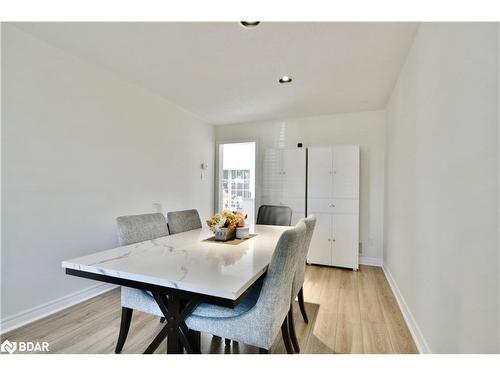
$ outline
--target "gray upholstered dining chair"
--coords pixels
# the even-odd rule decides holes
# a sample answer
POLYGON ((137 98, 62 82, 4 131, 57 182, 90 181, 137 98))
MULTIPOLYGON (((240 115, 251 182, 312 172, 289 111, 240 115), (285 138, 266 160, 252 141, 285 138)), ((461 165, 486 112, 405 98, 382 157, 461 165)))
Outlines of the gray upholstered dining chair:
MULTIPOLYGON (((120 246, 123 246, 144 241, 166 236, 169 234, 166 220, 163 214, 159 213, 147 214, 127 216, 122 216, 117 218, 118 238, 120 246)), ((120 353, 127 337, 132 317, 133 309, 140 309, 138 302, 135 298, 137 292, 146 293, 133 288, 125 287, 121 287, 121 298, 122 312, 120 330, 117 344, 115 349, 115 353, 120 353)))
POLYGON ((292 287, 292 296, 288 318, 291 339, 295 352, 300 353, 300 348, 295 331, 295 326, 293 318, 293 304, 296 296, 297 297, 302 316, 305 322, 308 323, 308 319, 304 305, 303 286, 305 275, 306 263, 307 255, 309 248, 316 223, 316 218, 313 214, 305 218, 300 220, 306 224, 306 233, 304 242, 299 255, 297 268, 294 277, 292 287))
POLYGON ((170 234, 174 234, 178 233, 192 230, 197 229, 202 227, 200 217, 196 209, 190 209, 191 210, 168 212, 167 217, 170 234))
POLYGON ((284 342, 288 353, 293 353, 292 345, 290 341, 288 323, 288 315, 293 278, 306 234, 306 225, 300 221, 296 226, 283 232, 277 244, 261 287, 257 287, 234 309, 208 304, 200 304, 185 321, 190 330, 208 333, 240 342, 259 347, 260 353, 268 353, 281 327, 284 342))
POLYGON ((167 223, 163 214, 159 213, 154 213, 148 214, 126 216, 121 216, 116 219, 118 230, 118 237, 119 245, 123 246, 165 236, 169 234, 167 223))
POLYGON ((292 213, 292 208, 285 206, 265 205, 261 205, 259 208, 257 217, 256 224, 266 225, 289 226, 291 225, 292 213))

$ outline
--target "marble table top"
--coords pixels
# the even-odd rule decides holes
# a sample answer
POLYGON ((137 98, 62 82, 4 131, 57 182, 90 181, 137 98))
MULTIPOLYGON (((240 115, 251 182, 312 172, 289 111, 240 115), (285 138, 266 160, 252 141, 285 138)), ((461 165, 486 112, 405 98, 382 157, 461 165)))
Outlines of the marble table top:
POLYGON ((278 240, 282 232, 290 227, 257 225, 250 227, 250 233, 256 233, 257 235, 237 245, 204 240, 214 235, 207 227, 99 252, 62 262, 62 267, 72 269, 142 282, 229 299, 235 300, 266 271, 278 240))

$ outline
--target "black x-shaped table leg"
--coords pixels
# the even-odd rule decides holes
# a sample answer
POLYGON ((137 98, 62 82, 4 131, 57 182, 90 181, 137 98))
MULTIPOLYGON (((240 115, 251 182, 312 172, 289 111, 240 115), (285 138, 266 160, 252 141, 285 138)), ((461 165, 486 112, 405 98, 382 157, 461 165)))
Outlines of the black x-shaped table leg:
POLYGON ((166 320, 166 324, 145 351, 144 354, 152 354, 158 347, 163 340, 167 337, 167 353, 173 353, 175 354, 182 353, 182 347, 184 347, 188 353, 200 353, 200 348, 194 343, 189 340, 189 332, 185 320, 190 313, 195 309, 198 303, 193 300, 182 301, 177 295, 169 295, 168 300, 166 296, 162 295, 157 292, 152 292, 153 295, 166 320))

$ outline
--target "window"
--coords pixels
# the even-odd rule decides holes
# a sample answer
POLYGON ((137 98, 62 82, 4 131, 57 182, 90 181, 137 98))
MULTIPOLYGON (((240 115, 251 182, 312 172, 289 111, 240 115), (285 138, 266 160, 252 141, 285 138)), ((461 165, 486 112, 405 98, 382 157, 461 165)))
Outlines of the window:
POLYGON ((237 210, 241 211, 243 208, 243 199, 251 199, 250 180, 251 176, 250 169, 223 169, 223 208, 229 210, 237 210))
POLYGON ((248 215, 247 222, 252 225, 255 221, 254 215, 255 199, 255 158, 256 142, 241 142, 239 143, 229 143, 219 144, 218 182, 217 207, 218 211, 227 210, 234 210, 242 213, 248 215))

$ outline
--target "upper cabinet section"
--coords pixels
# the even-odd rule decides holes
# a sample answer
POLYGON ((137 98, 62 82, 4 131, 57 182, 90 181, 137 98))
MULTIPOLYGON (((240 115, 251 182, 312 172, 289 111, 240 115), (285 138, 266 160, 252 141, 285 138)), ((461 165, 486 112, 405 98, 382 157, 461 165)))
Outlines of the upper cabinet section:
POLYGON ((306 164, 305 149, 301 148, 294 149, 286 149, 282 150, 282 173, 283 194, 284 198, 300 198, 305 199, 306 178, 306 164))
POLYGON ((360 155, 359 146, 335 146, 333 147, 314 147, 308 148, 308 197, 321 199, 326 198, 349 199, 359 199, 359 161, 360 155))
POLYGON ((306 171, 306 151, 302 148, 294 149, 267 149, 264 153, 261 204, 285 205, 291 207, 294 212, 300 212, 303 216, 305 212, 306 171))
POLYGON ((262 200, 261 204, 272 204, 279 205, 282 200, 282 150, 274 148, 265 150, 263 161, 262 182, 262 200))

